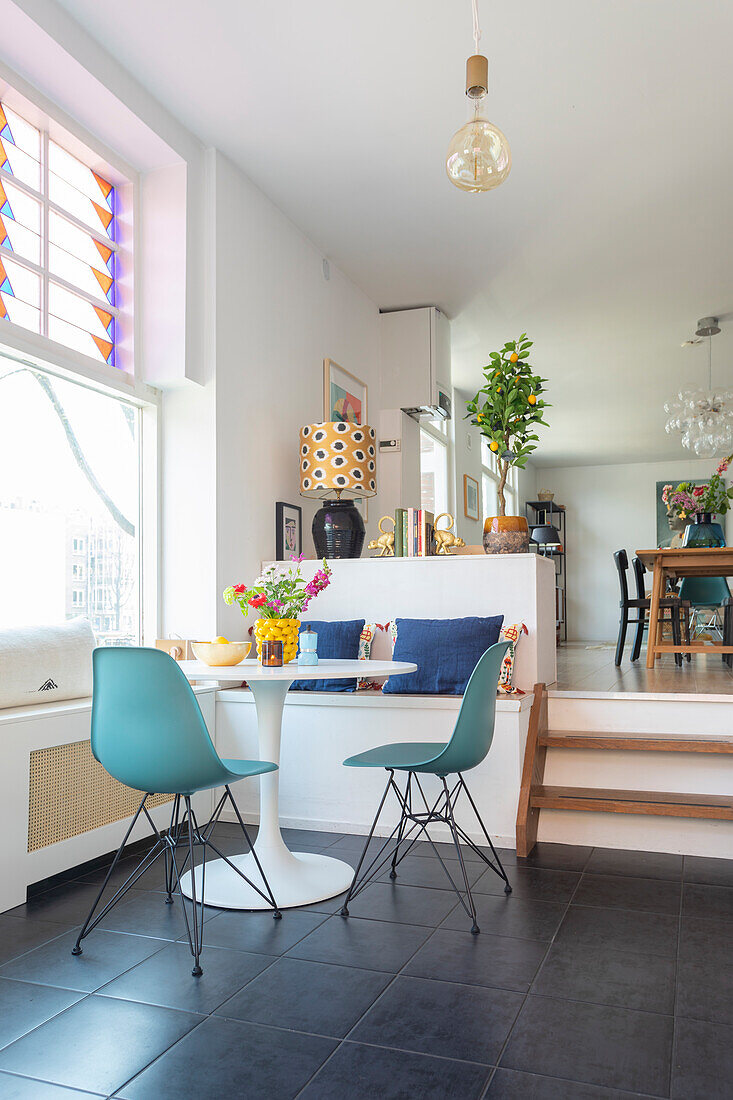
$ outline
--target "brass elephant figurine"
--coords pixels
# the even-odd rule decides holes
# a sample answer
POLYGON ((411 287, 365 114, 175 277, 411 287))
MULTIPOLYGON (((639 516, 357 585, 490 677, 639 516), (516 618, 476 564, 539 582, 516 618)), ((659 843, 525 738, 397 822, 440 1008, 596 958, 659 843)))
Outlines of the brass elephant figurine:
POLYGON ((442 513, 435 519, 435 527, 434 534, 437 547, 436 554, 441 555, 450 555, 453 548, 460 548, 466 545, 464 540, 451 532, 454 525, 454 517, 449 513, 442 513), (442 518, 447 518, 449 522, 446 528, 438 530, 437 525, 442 518))

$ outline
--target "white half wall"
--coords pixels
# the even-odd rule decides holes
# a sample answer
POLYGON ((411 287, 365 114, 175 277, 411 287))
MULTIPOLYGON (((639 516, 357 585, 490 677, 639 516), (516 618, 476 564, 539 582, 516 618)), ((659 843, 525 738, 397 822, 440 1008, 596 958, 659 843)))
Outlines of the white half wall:
POLYGON ((619 588, 613 553, 624 547, 631 558, 636 550, 656 547, 656 482, 708 479, 715 468, 717 460, 680 459, 653 463, 539 469, 536 474, 541 487, 555 491, 555 502, 566 505, 567 543, 568 638, 572 641, 613 641, 617 635, 619 610, 619 588))

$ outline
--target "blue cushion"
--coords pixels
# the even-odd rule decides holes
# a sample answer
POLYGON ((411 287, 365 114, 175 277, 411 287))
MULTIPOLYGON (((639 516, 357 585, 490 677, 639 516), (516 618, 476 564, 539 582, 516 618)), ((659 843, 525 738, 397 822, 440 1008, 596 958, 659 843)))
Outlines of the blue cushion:
POLYGON ((502 615, 493 617, 470 617, 454 619, 396 619, 397 636, 393 652, 393 660, 418 664, 417 672, 389 678, 382 691, 388 694, 432 694, 463 695, 474 668, 485 651, 498 641, 503 619, 502 615))
MULTIPOLYGON (((318 634, 317 651, 320 660, 343 659, 357 660, 359 653, 359 642, 365 619, 329 622, 323 621, 302 622, 300 629, 300 633, 308 626, 318 634)), ((294 681, 290 690, 340 692, 352 692, 356 690, 357 682, 355 677, 347 679, 312 679, 294 681)))

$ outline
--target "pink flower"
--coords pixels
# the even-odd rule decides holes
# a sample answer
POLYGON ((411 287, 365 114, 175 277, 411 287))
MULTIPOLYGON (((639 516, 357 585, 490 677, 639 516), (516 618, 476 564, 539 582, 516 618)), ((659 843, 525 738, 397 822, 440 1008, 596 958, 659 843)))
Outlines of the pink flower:
POLYGON ((705 486, 697 486, 693 488, 693 495, 699 498, 704 494, 705 490, 705 486))
POLYGON ((729 457, 722 460, 719 465, 716 472, 720 475, 724 473, 728 470, 730 464, 731 458, 729 457))

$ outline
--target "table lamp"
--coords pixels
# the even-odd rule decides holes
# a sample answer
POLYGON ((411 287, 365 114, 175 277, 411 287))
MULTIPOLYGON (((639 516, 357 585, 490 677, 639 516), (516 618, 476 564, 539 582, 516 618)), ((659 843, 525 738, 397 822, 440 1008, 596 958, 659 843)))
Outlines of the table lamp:
POLYGON ((321 499, 324 503, 313 518, 312 533, 317 557, 336 558, 359 558, 363 546, 365 531, 363 519, 353 501, 376 495, 376 446, 374 428, 346 421, 305 425, 300 432, 300 492, 303 497, 321 499))

